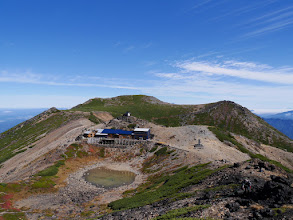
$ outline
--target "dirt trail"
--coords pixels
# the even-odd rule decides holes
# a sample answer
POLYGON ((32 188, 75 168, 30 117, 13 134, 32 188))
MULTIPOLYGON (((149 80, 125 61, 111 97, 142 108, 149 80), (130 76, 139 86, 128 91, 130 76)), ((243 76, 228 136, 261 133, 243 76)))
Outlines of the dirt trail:
POLYGON ((109 113, 107 112, 93 112, 94 116, 96 116, 96 117, 104 122, 110 121, 111 120, 115 118, 109 113))
POLYGON ((50 165, 43 162, 44 158, 41 158, 49 152, 56 149, 62 151, 65 147, 74 142, 76 137, 81 134, 83 129, 91 127, 92 123, 86 119, 78 119, 67 124, 53 131, 46 135, 38 141, 34 143, 36 145, 32 148, 28 148, 25 152, 21 153, 6 161, 3 166, 0 170, 0 182, 10 182, 24 179, 25 178, 50 165))
POLYGON ((244 161, 250 159, 248 155, 243 153, 232 147, 228 146, 217 139, 213 133, 205 126, 197 126, 195 125, 179 127, 168 127, 168 128, 152 124, 149 124, 152 133, 155 134, 154 141, 162 142, 171 146, 181 149, 186 150, 193 154, 194 163, 195 162, 205 163, 210 161, 216 163, 220 161, 226 161, 227 163, 231 163, 244 161), (204 147, 200 149, 195 148, 194 145, 197 144, 199 139, 204 147))

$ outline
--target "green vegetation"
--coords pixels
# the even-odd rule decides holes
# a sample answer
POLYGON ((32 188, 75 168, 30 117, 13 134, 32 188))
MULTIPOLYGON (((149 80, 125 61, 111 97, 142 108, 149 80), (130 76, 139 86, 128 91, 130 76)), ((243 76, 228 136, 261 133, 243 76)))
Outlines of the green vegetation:
POLYGON ((21 220, 28 219, 26 218, 24 213, 17 212, 15 213, 6 213, 2 215, 3 219, 6 220, 21 220))
POLYGON ((90 116, 88 118, 90 121, 96 124, 99 124, 100 122, 100 120, 91 112, 90 111, 90 116))
POLYGON ((33 189, 43 189, 52 188, 55 184, 55 182, 49 177, 43 177, 41 178, 33 183, 31 186, 33 189))
POLYGON ((284 207, 276 208, 271 209, 274 211, 274 215, 277 216, 277 215, 285 213, 287 211, 292 209, 292 207, 286 207, 282 206, 284 207))
POLYGON ((227 189, 234 189, 240 186, 240 184, 229 184, 227 185, 222 185, 215 187, 209 188, 207 188, 203 191, 207 192, 212 191, 221 191, 227 189))
POLYGON ((196 206, 181 208, 173 210, 170 211, 163 215, 157 217, 153 220, 161 220, 170 219, 182 216, 182 215, 186 214, 200 210, 205 209, 210 207, 210 205, 196 205, 196 206))
POLYGON ((292 152, 293 152, 293 144, 289 142, 291 140, 279 131, 271 126, 266 122, 259 117, 253 114, 246 109, 231 102, 225 101, 221 102, 209 104, 205 107, 206 111, 196 114, 194 118, 189 124, 198 124, 214 126, 222 130, 232 132, 236 134, 242 135, 248 138, 261 143, 271 145, 278 148, 292 152))
POLYGON ((187 168, 188 170, 188 165, 187 165, 185 166, 184 166, 174 171, 174 173, 175 173, 186 170, 187 168))
POLYGON ((163 147, 157 151, 155 153, 156 157, 157 156, 167 155, 168 148, 166 147, 167 146, 163 147))
POLYGON ((41 171, 36 175, 40 176, 53 176, 57 174, 60 166, 64 165, 64 163, 65 165, 64 160, 61 160, 57 161, 54 165, 47 168, 41 171))
POLYGON ((171 200, 172 202, 175 201, 182 200, 188 198, 194 197, 198 192, 196 191, 192 192, 186 193, 178 193, 173 196, 171 200))
POLYGON ((110 203, 108 206, 114 210, 128 209, 138 207, 149 204, 159 201, 163 199, 176 197, 177 193, 182 189, 188 186, 196 184, 200 181, 204 179, 213 173, 219 171, 225 167, 213 170, 207 168, 208 164, 203 164, 188 168, 184 169, 173 173, 169 175, 159 176, 149 179, 149 183, 142 186, 137 189, 139 191, 133 196, 128 198, 124 198, 110 203))
POLYGON ((127 127, 131 129, 134 129, 136 126, 136 124, 129 124, 127 127))
POLYGON ((8 193, 15 192, 19 192, 21 189, 22 185, 15 183, 1 183, 0 186, 0 192, 8 193))
POLYGON ((100 149, 99 156, 103 158, 104 156, 105 158, 105 148, 103 147, 100 149))
POLYGON ((6 187, 7 185, 7 183, 0 183, 0 187, 6 187))
POLYGON ((252 158, 257 158, 263 161, 268 162, 275 165, 276 166, 284 170, 289 173, 293 173, 293 170, 290 169, 283 165, 279 162, 274 160, 272 160, 260 154, 253 154, 252 158))
POLYGON ((263 161, 268 162, 284 170, 289 173, 293 173, 293 170, 290 169, 286 167, 279 162, 274 160, 270 160, 270 159, 260 154, 255 154, 251 152, 247 149, 232 136, 230 132, 222 130, 218 128, 214 127, 209 127, 209 130, 213 132, 219 140, 223 142, 226 141, 230 142, 236 146, 240 151, 247 154, 252 158, 257 158, 263 161))
POLYGON ((74 118, 79 117, 76 115, 70 114, 63 112, 59 112, 49 116, 45 119, 41 121, 37 122, 36 121, 32 121, 25 123, 21 126, 16 126, 1 134, 3 136, 0 140, 0 163, 2 163, 16 155, 27 150, 23 149, 30 145, 36 141, 40 139, 41 136, 60 127, 63 124, 69 121, 74 118))
POLYGON ((82 145, 81 144, 77 144, 75 143, 73 144, 72 144, 68 147, 66 151, 62 156, 67 159, 68 158, 78 157, 81 158, 85 156, 88 156, 88 152, 87 152, 84 150, 82 145))
POLYGON ((183 124, 196 125, 205 125, 214 126, 224 130, 232 132, 262 143, 271 145, 278 148, 293 152, 293 145, 290 141, 290 139, 257 116, 253 114, 246 109, 233 103, 234 102, 224 101, 215 103, 207 104, 198 112, 196 106, 188 105, 154 104, 148 101, 149 97, 141 95, 135 95, 133 96, 121 96, 109 99, 93 99, 86 104, 82 104, 72 109, 75 111, 84 111, 88 112, 95 111, 106 111, 111 113, 115 117, 121 116, 125 111, 131 111, 132 115, 136 117, 148 120, 161 125, 175 127, 183 124), (252 122, 252 126, 248 124, 252 122))
POLYGON ((153 147, 152 148, 150 151, 151 152, 155 152, 157 150, 158 146, 156 145, 153 147))
POLYGON ((210 218, 196 218, 190 217, 187 217, 183 218, 172 218, 168 220, 214 220, 216 219, 210 218))
MULTIPOLYGON (((168 151, 168 149, 166 145, 155 152, 153 156, 147 159, 143 164, 142 172, 143 171, 145 173, 153 173, 158 171, 162 168, 157 168, 156 170, 152 170, 151 167, 155 165, 161 164, 161 162, 165 160, 170 154, 174 152, 174 150, 168 151)), ((154 151, 157 149, 156 147, 154 151)))
POLYGON ((230 142, 237 147, 240 151, 244 153, 249 154, 250 157, 253 154, 241 144, 233 137, 229 131, 222 130, 216 127, 209 127, 209 130, 212 131, 221 142, 227 141, 230 142))
POLYGON ((120 96, 116 98, 112 98, 111 100, 99 99, 92 99, 90 103, 78 105, 71 110, 78 111, 83 111, 87 112, 96 111, 105 111, 111 113, 115 117, 121 116, 125 111, 130 111, 133 116, 151 121, 167 126, 179 126, 181 122, 180 116, 188 112, 191 108, 191 106, 172 105, 158 104, 153 104, 146 101, 147 96, 139 95, 132 96, 120 96))

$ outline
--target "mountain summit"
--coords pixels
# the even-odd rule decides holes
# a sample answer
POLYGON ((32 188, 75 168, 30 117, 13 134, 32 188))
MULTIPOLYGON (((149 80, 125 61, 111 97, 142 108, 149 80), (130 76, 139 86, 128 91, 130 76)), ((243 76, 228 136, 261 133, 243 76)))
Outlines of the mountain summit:
POLYGON ((293 141, 246 108, 240 105, 230 101, 220 101, 215 103, 196 105, 180 105, 165 103, 151 96, 139 95, 130 95, 104 99, 100 98, 91 99, 86 102, 71 109, 75 111, 83 111, 87 112, 94 111, 103 111, 110 112, 113 116, 118 117, 122 112, 130 111, 133 116, 166 126, 200 125, 204 125, 215 126, 234 133, 245 136, 256 141, 293 152, 293 141))
POLYGON ((293 165, 292 140, 269 125, 246 108, 231 101, 222 101, 214 103, 197 105, 178 105, 163 102, 153 97, 141 95, 132 95, 104 99, 94 98, 69 110, 60 110, 52 108, 0 134, 0 219, 35 219, 110 219, 169 219, 190 217, 195 218, 213 218, 248 219, 252 216, 265 217, 277 215, 290 220, 293 193, 292 182, 293 165), (241 183, 245 180, 253 186, 253 191, 241 188, 241 183), (114 184, 113 188, 109 187, 109 183, 114 184))

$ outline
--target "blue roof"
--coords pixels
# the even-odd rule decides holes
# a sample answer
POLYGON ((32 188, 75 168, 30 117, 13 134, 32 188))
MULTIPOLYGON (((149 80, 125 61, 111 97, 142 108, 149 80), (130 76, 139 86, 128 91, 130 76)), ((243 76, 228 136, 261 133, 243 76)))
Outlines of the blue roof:
POLYGON ((115 134, 128 135, 132 135, 133 132, 131 131, 127 131, 119 129, 104 129, 101 133, 111 134, 115 134))

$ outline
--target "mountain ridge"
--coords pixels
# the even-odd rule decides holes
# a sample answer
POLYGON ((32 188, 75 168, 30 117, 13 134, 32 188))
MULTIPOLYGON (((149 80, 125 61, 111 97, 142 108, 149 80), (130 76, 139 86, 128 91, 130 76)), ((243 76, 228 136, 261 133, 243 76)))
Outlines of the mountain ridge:
MULTIPOLYGON (((94 99, 68 110, 60 111, 53 108, 3 133, 0 139, 0 199, 4 204, 0 204, 0 218, 8 213, 14 217, 25 216, 29 219, 49 218, 108 219, 122 219, 132 217, 136 219, 168 217, 172 209, 179 212, 178 216, 191 217, 217 218, 218 210, 225 210, 234 219, 239 218, 246 219, 256 211, 249 205, 260 204, 266 209, 281 200, 281 205, 291 204, 290 196, 293 192, 289 182, 293 172, 292 153, 263 144, 245 136, 262 139, 269 138, 276 144, 274 137, 290 142, 288 138, 271 127, 244 107, 233 102, 227 101, 198 105, 178 105, 161 102, 155 98, 144 96, 125 96, 106 99, 94 99), (128 130, 134 127, 146 127, 151 129, 153 139, 124 146, 119 146, 92 144, 82 137, 85 131, 111 128, 128 130), (86 172, 96 167, 106 167, 114 170, 129 171, 137 173, 134 184, 124 185, 112 190, 90 184, 83 178, 86 172), (253 180, 255 198, 245 198, 250 204, 242 202, 241 181, 246 178, 253 180), (233 211, 229 207, 235 203, 247 208, 233 211), (204 215, 195 215, 198 208, 207 210, 204 215), (121 116, 128 110, 133 115, 129 117, 121 116), (273 194, 266 194, 280 187, 284 187, 273 194), (270 177, 275 182, 267 189, 270 177), (195 147, 200 139, 201 147, 195 147), (16 207, 19 211, 8 212, 16 207), (214 209, 217 213, 210 213, 214 209)), ((266 215, 260 211, 259 215, 266 215)))
POLYGON ((282 113, 267 115, 262 118, 280 119, 287 120, 293 120, 293 109, 292 111, 280 112, 282 113))
POLYGON ((79 117, 85 117, 96 123, 100 121, 92 112, 99 111, 105 111, 117 118, 127 111, 129 111, 135 116, 163 126, 174 127, 188 125, 203 125, 214 126, 233 133, 244 136, 255 141, 276 147, 291 152, 293 151, 293 141, 263 120, 244 107, 234 102, 225 100, 213 103, 196 105, 180 105, 163 102, 154 97, 142 95, 134 95, 132 96, 121 96, 110 98, 97 98, 91 99, 82 104, 76 106, 69 110, 59 110, 53 107, 34 117, 0 134, 0 149, 1 153, 0 160, 2 162, 27 149, 25 146, 26 143, 29 147, 38 136, 44 134, 52 129, 55 129, 63 123, 79 117), (40 122, 48 119, 49 124, 40 129, 45 133, 39 132, 39 135, 33 134, 24 131, 38 129, 33 127, 43 124, 38 122, 40 122), (22 136, 19 135, 23 133, 27 134, 26 141, 21 140, 22 136), (53 126, 50 121, 54 121, 56 116, 57 124, 53 126))
POLYGON ((116 117, 124 112, 129 111, 135 116, 159 124, 173 127, 187 125, 203 125, 216 126, 234 133, 245 136, 256 141, 274 146, 280 148, 293 152, 293 141, 259 117, 246 108, 234 102, 225 100, 213 103, 196 105, 181 105, 162 102, 157 102, 153 104, 148 100, 157 99, 153 97, 141 95, 135 95, 133 96, 121 96, 104 99, 99 98, 91 99, 84 103, 74 107, 70 110, 77 111, 107 111, 116 117))

